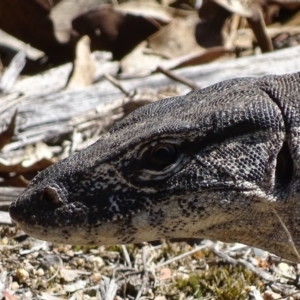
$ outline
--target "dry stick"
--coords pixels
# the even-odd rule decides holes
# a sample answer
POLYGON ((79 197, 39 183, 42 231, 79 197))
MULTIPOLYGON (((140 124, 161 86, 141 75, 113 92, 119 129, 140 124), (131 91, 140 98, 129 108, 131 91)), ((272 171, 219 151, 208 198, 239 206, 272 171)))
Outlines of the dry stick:
POLYGON ((273 47, 272 42, 270 38, 267 33, 265 24, 261 10, 256 4, 252 5, 252 16, 248 18, 247 19, 248 23, 252 30, 263 53, 269 52, 273 52, 273 47))
MULTIPOLYGON (((125 275, 133 275, 141 273, 143 271, 137 271, 136 269, 132 268, 116 267, 118 268, 114 268, 113 271, 112 277, 115 278, 116 278, 116 273, 119 272, 132 272, 130 273, 125 275)), ((117 278, 116 281, 118 280, 117 278)))
MULTIPOLYGON (((288 298, 298 294, 300 293, 299 291, 295 291, 297 292, 294 292, 290 294, 286 294, 286 295, 279 298, 276 298, 276 300, 288 299, 288 298)), ((296 299, 298 299, 297 297, 296 299)))
POLYGON ((234 14, 231 21, 229 33, 228 37, 226 38, 225 47, 228 48, 234 48, 234 39, 236 36, 236 35, 240 21, 241 17, 237 14, 234 14))
POLYGON ((296 256, 298 259, 299 262, 300 260, 300 256, 296 248, 292 237, 288 229, 281 218, 278 214, 276 210, 274 208, 273 210, 274 214, 275 214, 283 228, 286 233, 288 237, 288 242, 290 243, 293 250, 296 255, 296 256))
POLYGON ((118 287, 116 283, 115 279, 112 278, 109 283, 108 289, 107 289, 105 297, 105 300, 111 300, 115 299, 115 298, 117 291, 118 287))
POLYGON ((135 299, 135 300, 139 300, 142 294, 142 292, 145 288, 148 281, 148 275, 145 274, 143 280, 143 282, 141 288, 140 288, 138 293, 135 299))
POLYGON ((18 110, 16 109, 13 115, 7 128, 7 129, 0 133, 0 150, 7 144, 11 142, 13 136, 14 136, 16 124, 16 120, 18 112, 18 110))
POLYGON ((128 253, 127 249, 125 245, 121 245, 123 253, 125 260, 126 261, 129 268, 132 268, 132 264, 128 253))
POLYGON ((260 292, 258 291, 260 290, 255 289, 252 293, 255 300, 264 300, 262 297, 260 292))
POLYGON ((158 66, 156 70, 162 73, 168 77, 183 84, 188 86, 189 87, 193 90, 197 90, 201 88, 198 86, 192 81, 179 75, 175 74, 175 73, 160 66, 158 66))
POLYGON ((16 92, 12 92, 12 93, 5 95, 1 95, 0 100, 0 115, 2 115, 7 112, 8 112, 13 109, 12 108, 17 106, 18 104, 22 102, 22 101, 25 97, 20 94, 21 93, 16 92))
POLYGON ((46 280, 46 282, 50 282, 51 281, 57 276, 59 272, 63 267, 63 262, 60 256, 56 255, 55 254, 55 258, 56 256, 59 262, 59 266, 57 268, 55 273, 50 278, 46 280))
POLYGON ((155 269, 162 267, 173 262, 183 258, 201 250, 205 248, 212 248, 213 243, 211 241, 207 241, 207 243, 205 245, 194 248, 196 249, 191 250, 173 258, 166 261, 156 266, 155 265, 155 269))
POLYGON ((77 130, 77 128, 74 128, 72 133, 71 142, 70 148, 69 151, 69 156, 70 156, 74 154, 76 150, 78 145, 76 144, 78 144, 76 140, 77 130))
POLYGON ((117 79, 107 73, 106 74, 105 72, 104 77, 116 87, 123 93, 128 97, 132 97, 133 95, 133 93, 126 90, 117 79))
POLYGON ((264 271, 257 268, 250 263, 246 261, 243 259, 235 259, 219 251, 214 247, 212 250, 216 255, 224 260, 229 263, 234 265, 238 265, 238 264, 243 266, 264 279, 270 281, 274 281, 275 279, 275 277, 268 273, 264 271))
POLYGON ((145 287, 149 280, 148 270, 146 260, 147 256, 146 245, 142 247, 142 257, 144 272, 143 281, 142 286, 141 286, 135 299, 135 300, 139 300, 145 287))
POLYGON ((148 271, 147 264, 147 248, 146 250, 147 245, 144 245, 142 249, 142 259, 144 271, 146 272, 148 271))

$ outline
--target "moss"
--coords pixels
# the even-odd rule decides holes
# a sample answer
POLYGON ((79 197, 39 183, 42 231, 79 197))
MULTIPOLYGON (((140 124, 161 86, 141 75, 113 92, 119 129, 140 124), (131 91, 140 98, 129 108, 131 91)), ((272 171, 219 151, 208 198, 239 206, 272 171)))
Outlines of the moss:
POLYGON ((200 286, 199 277, 195 275, 191 275, 188 279, 179 279, 176 284, 177 287, 180 291, 184 291, 188 295, 192 295, 197 299, 201 299, 202 297, 202 293, 200 290, 200 286))
POLYGON ((251 285, 258 285, 259 281, 257 275, 240 266, 236 266, 225 264, 217 266, 213 266, 207 270, 195 272, 195 271, 189 276, 185 278, 178 276, 170 286, 161 286, 157 287, 157 292, 166 295, 167 299, 173 300, 177 300, 180 298, 179 294, 183 294, 187 297, 192 297, 189 299, 197 299, 208 298, 222 300, 240 300, 245 299, 249 296, 249 291, 248 287, 251 285))
POLYGON ((107 246, 106 249, 106 251, 109 251, 122 253, 122 249, 121 245, 110 245, 112 246, 107 246))

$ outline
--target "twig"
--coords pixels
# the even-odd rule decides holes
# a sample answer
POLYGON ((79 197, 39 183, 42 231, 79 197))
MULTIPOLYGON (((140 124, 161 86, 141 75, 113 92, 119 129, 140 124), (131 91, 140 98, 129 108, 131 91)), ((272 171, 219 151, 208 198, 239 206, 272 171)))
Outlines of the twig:
POLYGON ((145 288, 147 283, 148 283, 149 279, 147 263, 147 247, 145 244, 142 249, 142 257, 143 267, 144 271, 143 282, 139 290, 135 299, 135 300, 139 300, 140 296, 141 298, 142 293, 145 288))
POLYGON ((249 246, 241 244, 237 244, 232 247, 228 248, 223 251, 224 253, 228 253, 238 251, 242 249, 249 248, 249 246))
POLYGON ((292 237, 288 229, 281 218, 278 214, 276 210, 274 208, 273 210, 274 214, 275 214, 283 228, 286 233, 288 237, 288 241, 292 248, 298 259, 299 262, 300 260, 300 256, 296 248, 292 237))
POLYGON ((115 280, 113 279, 111 279, 109 283, 109 285, 105 296, 105 300, 111 300, 115 299, 115 294, 116 296, 118 286, 117 285, 115 280))
POLYGON ((58 274, 59 272, 63 267, 63 262, 60 256, 56 255, 54 255, 57 259, 59 263, 59 264, 56 269, 55 273, 48 279, 45 281, 49 282, 55 278, 58 274))
POLYGON ((139 300, 140 296, 141 297, 143 290, 144 290, 149 279, 147 272, 146 272, 143 279, 143 282, 139 290, 135 299, 135 300, 139 300))
POLYGON ((199 246, 189 251, 177 256, 162 263, 156 266, 155 265, 155 269, 162 267, 173 262, 183 258, 201 250, 205 248, 212 248, 213 243, 211 241, 207 241, 205 245, 201 246, 199 246))
POLYGON ((77 146, 78 142, 77 144, 77 128, 74 128, 72 133, 71 142, 69 150, 69 156, 73 155, 75 153, 77 146))
POLYGON ((254 273, 258 275, 264 279, 270 281, 274 281, 275 279, 275 277, 264 271, 258 268, 257 268, 250 263, 243 259, 235 259, 229 256, 224 253, 219 251, 214 247, 212 250, 217 256, 221 258, 225 261, 231 264, 236 265, 241 265, 243 266, 254 273))
POLYGON ((123 254, 126 262, 127 262, 128 267, 131 268, 132 268, 132 264, 128 253, 127 249, 125 245, 121 245, 123 254))
POLYGON ((147 267, 147 259, 146 261, 147 255, 147 249, 146 247, 148 246, 144 245, 142 249, 142 259, 144 271, 147 272, 148 268, 147 267))
POLYGON ((128 97, 132 97, 134 93, 127 91, 121 84, 117 79, 107 73, 106 74, 105 72, 104 77, 117 88, 128 97))
POLYGON ((136 274, 141 273, 141 271, 137 271, 133 268, 129 268, 117 267, 119 268, 114 268, 113 272, 113 276, 111 277, 116 278, 116 273, 119 272, 120 272, 128 271, 133 272, 129 274, 131 275, 136 273, 138 273, 136 274))
POLYGON ((263 296, 262 298, 260 291, 259 293, 259 290, 255 289, 252 293, 253 296, 255 300, 263 300, 263 296))
POLYGON ((18 109, 16 109, 12 117, 8 126, 4 131, 0 133, 0 150, 7 144, 11 141, 15 133, 16 122, 18 111, 18 109))
MULTIPOLYGON (((288 298, 298 294, 298 296, 300 292, 298 291, 296 291, 289 294, 289 293, 284 294, 286 295, 279 298, 276 298, 276 300, 288 299, 288 298)), ((295 298, 293 299, 299 299, 297 298, 299 297, 295 298)))
POLYGON ((273 47, 272 42, 270 38, 267 33, 265 24, 261 10, 255 3, 253 6, 252 4, 252 16, 248 18, 247 19, 249 25, 253 31, 254 34, 260 47, 262 52, 264 53, 273 51, 273 47))
POLYGON ((162 73, 168 77, 183 84, 188 86, 189 87, 193 90, 196 90, 201 88, 192 81, 182 76, 175 74, 175 73, 160 66, 158 66, 157 69, 157 71, 162 73))

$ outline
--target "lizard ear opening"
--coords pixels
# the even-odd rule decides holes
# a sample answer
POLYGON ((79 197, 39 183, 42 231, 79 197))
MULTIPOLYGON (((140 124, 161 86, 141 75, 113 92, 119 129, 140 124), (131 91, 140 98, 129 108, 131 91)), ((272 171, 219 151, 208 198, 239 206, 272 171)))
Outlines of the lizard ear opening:
POLYGON ((287 188, 293 177, 293 161, 288 144, 287 142, 284 142, 277 156, 277 160, 275 174, 275 181, 277 188, 282 189, 287 188))

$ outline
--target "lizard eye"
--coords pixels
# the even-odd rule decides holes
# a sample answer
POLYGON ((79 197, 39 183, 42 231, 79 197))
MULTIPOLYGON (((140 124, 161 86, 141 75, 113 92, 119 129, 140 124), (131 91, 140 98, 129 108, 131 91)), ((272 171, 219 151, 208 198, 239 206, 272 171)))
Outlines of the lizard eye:
POLYGON ((186 147, 182 140, 169 140, 165 139, 167 140, 155 141, 142 148, 139 152, 136 160, 130 164, 127 170, 130 175, 131 180, 136 181, 153 181, 160 180, 167 177, 172 175, 182 167, 182 163, 184 156, 184 150, 186 147))
POLYGON ((176 160, 177 156, 177 151, 176 146, 172 144, 163 143, 155 145, 151 150, 150 149, 148 160, 150 164, 154 164, 161 167, 164 167, 172 163, 176 160))
POLYGON ((183 140, 164 139, 159 141, 153 141, 147 145, 143 145, 143 148, 138 149, 137 155, 136 159, 131 162, 126 169, 129 178, 134 182, 161 180, 167 177, 171 176, 177 171, 181 169, 183 164, 184 158, 184 154, 187 146, 183 140))

